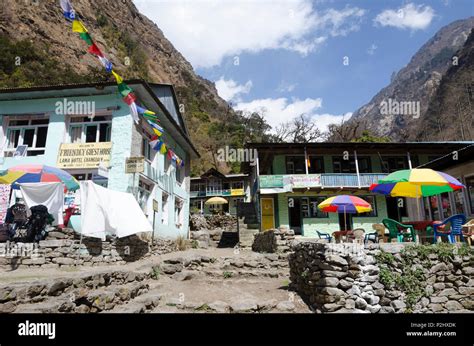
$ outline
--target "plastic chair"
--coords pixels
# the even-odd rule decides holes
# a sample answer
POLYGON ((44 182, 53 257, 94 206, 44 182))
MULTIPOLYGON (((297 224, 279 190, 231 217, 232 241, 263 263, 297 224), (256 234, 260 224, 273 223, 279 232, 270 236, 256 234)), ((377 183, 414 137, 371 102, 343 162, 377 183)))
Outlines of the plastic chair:
POLYGON ((400 242, 403 242, 407 237, 411 236, 413 242, 417 241, 416 240, 416 233, 414 228, 412 225, 408 225, 402 224, 398 222, 395 220, 387 218, 382 221, 384 225, 389 231, 389 241, 390 243, 392 239, 396 239, 400 242), (411 233, 408 234, 403 230, 407 230, 411 233), (402 231, 399 230, 402 229, 402 231))
POLYGON ((382 241, 384 240, 385 230, 385 226, 382 224, 372 224, 372 229, 376 230, 374 231, 376 232, 372 232, 365 235, 364 242, 366 244, 370 241, 374 242, 375 243, 379 243, 381 239, 382 241))
POLYGON ((465 240, 462 233, 462 228, 466 221, 466 216, 462 214, 457 214, 448 218, 442 222, 433 225, 434 238, 433 241, 436 244, 438 236, 442 237, 446 237, 450 243, 456 243, 456 236, 460 237, 461 241, 465 240), (443 232, 439 230, 439 228, 448 224, 450 224, 450 230, 447 232, 443 232))
POLYGON ((320 239, 325 239, 330 243, 332 239, 332 235, 331 237, 328 233, 316 231, 320 239))

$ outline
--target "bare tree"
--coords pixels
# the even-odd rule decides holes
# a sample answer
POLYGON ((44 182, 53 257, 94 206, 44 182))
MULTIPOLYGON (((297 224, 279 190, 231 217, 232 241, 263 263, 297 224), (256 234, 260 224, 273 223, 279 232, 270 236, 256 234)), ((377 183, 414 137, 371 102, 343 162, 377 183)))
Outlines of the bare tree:
POLYGON ((363 120, 359 119, 352 119, 349 121, 345 121, 344 117, 342 117, 340 124, 330 124, 327 131, 325 135, 326 141, 331 142, 347 142, 355 140, 359 137, 361 132, 364 128, 364 124, 363 120))
POLYGON ((272 137, 274 142, 282 142, 305 143, 318 141, 323 139, 323 135, 312 118, 308 115, 302 114, 289 122, 283 123, 276 127, 275 133, 272 137))

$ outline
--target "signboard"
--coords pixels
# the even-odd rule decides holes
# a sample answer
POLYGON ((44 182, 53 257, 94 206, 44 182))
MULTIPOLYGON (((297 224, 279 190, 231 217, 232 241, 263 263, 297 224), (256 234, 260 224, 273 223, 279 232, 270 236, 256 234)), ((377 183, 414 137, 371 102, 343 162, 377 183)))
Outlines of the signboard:
POLYGON ((312 174, 308 175, 295 175, 291 176, 291 184, 293 188, 300 188, 317 187, 321 186, 321 175, 317 174, 312 174))
POLYGON ((282 175, 264 175, 259 177, 260 187, 261 188, 271 188, 284 187, 284 176, 282 175))
POLYGON ((131 158, 126 158, 126 173, 140 173, 144 172, 144 157, 129 157, 131 158))
POLYGON ((159 212, 159 208, 158 201, 154 199, 153 200, 153 211, 155 212, 159 212))
POLYGON ((110 159, 112 146, 112 142, 102 142, 98 143, 62 143, 59 150, 57 165, 58 168, 67 169, 75 169, 98 168, 100 164, 107 167, 110 165, 110 159))

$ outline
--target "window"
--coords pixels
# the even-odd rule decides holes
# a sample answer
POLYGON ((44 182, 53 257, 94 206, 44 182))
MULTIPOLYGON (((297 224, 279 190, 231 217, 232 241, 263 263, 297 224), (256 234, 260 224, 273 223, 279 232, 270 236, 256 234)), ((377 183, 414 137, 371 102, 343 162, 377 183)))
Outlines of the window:
POLYGON ((168 203, 169 195, 165 193, 163 193, 162 196, 162 224, 164 225, 168 225, 168 203))
POLYGON ((441 220, 440 211, 439 212, 438 196, 429 196, 431 197, 427 197, 428 205, 430 209, 431 213, 432 220, 441 220))
POLYGON ((324 161, 323 157, 316 157, 310 156, 309 159, 309 173, 313 174, 317 174, 324 173, 324 161))
POLYGON ((310 211, 311 217, 316 218, 328 218, 329 216, 327 212, 324 212, 320 210, 317 206, 327 198, 325 197, 311 197, 310 200, 310 211))
POLYGON ((440 195, 441 201, 441 206, 443 213, 444 218, 446 218, 452 215, 453 215, 450 202, 449 194, 446 192, 447 193, 443 193, 440 195))
POLYGON ((286 173, 289 174, 306 174, 305 160, 304 156, 287 156, 286 159, 286 173))
POLYGON ((45 150, 48 130, 49 118, 42 116, 34 116, 30 117, 24 116, 19 117, 9 117, 6 132, 6 145, 5 156, 12 156, 16 149, 20 145, 27 145, 28 147, 27 156, 35 156, 44 154, 45 150))
POLYGON ((359 197, 367 202, 371 205, 372 209, 372 211, 368 212, 355 214, 354 217, 377 217, 377 209, 376 200, 375 196, 359 196, 359 197))
POLYGON ((213 178, 210 178, 208 181, 207 189, 207 193, 212 194, 221 193, 222 188, 222 184, 221 180, 213 178))
POLYGON ((183 200, 179 198, 175 198, 175 224, 177 228, 182 228, 183 224, 183 210, 184 202, 183 200))
POLYGON ((455 210, 456 208, 455 214, 463 214, 464 212, 464 200, 463 191, 461 190, 457 190, 453 192, 455 205, 455 210))
POLYGON ((183 167, 177 167, 175 168, 176 174, 176 181, 180 184, 182 184, 184 180, 185 174, 185 168, 183 167))
POLYGON ((390 172, 388 173, 394 172, 398 170, 408 169, 408 161, 407 157, 403 156, 398 156, 396 157, 384 157, 382 158, 383 168, 383 172, 390 172))
POLYGON ((232 189, 243 189, 244 187, 244 185, 242 181, 236 181, 238 182, 233 182, 231 183, 232 189))
POLYGON ((149 161, 153 161, 154 156, 154 152, 151 148, 149 144, 149 140, 146 138, 142 138, 142 142, 141 155, 146 158, 145 159, 149 161))
MULTIPOLYGON (((334 173, 357 173, 356 170, 355 161, 354 157, 350 157, 347 161, 342 157, 333 157, 333 169, 334 173)), ((371 173, 371 164, 370 157, 358 157, 359 173, 371 173)))
POLYGON ((111 140, 111 116, 96 116, 92 118, 85 116, 74 116, 70 118, 70 124, 68 133, 70 143, 85 143, 108 142, 111 140))

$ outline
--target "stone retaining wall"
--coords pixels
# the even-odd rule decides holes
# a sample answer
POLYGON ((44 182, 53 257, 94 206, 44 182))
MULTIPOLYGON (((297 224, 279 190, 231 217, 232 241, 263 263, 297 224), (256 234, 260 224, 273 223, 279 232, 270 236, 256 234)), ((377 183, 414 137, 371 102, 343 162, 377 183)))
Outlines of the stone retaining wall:
POLYGON ((309 241, 302 241, 293 246, 294 251, 289 257, 291 286, 299 293, 316 312, 363 313, 387 313, 414 312, 418 313, 441 312, 474 312, 474 262, 472 249, 454 250, 447 245, 407 247, 403 244, 379 244, 366 248, 357 244, 327 244, 309 241))
POLYGON ((294 231, 286 228, 280 228, 278 229, 272 229, 262 232, 256 233, 252 247, 253 251, 259 252, 276 253, 274 252, 284 253, 290 251, 291 245, 295 238, 294 231))
POLYGON ((176 245, 174 241, 161 239, 156 239, 152 248, 147 241, 142 240, 136 236, 130 236, 125 238, 108 241, 103 241, 93 238, 84 238, 81 244, 79 239, 49 239, 41 241, 38 243, 15 243, 9 242, 0 244, 0 270, 11 270, 20 267, 29 267, 56 268, 62 266, 72 266, 76 265, 89 266, 94 266, 116 264, 123 264, 143 258, 155 254, 161 254, 171 252, 176 250, 176 245))

